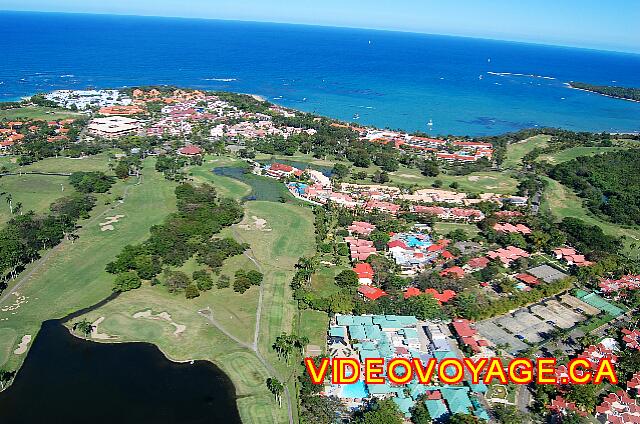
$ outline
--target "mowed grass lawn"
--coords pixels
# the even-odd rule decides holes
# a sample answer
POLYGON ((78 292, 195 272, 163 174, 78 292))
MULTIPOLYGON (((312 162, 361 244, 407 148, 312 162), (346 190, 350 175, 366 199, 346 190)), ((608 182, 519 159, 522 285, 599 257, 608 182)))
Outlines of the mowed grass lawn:
POLYGON ((298 333, 309 338, 309 344, 318 346, 322 349, 323 353, 326 353, 326 348, 327 332, 329 320, 329 316, 326 312, 306 309, 299 311, 298 323, 298 333))
POLYGON ((212 171, 215 167, 234 166, 246 166, 246 162, 226 157, 207 156, 204 159, 203 165, 189 168, 189 172, 196 183, 205 183, 214 184, 220 197, 228 197, 239 200, 250 194, 252 190, 250 186, 239 180, 228 177, 217 175, 212 171))
MULTIPOLYGON (((29 165, 21 167, 21 171, 30 172, 50 172, 71 173, 81 171, 89 172, 90 171, 100 171, 114 175, 109 169, 109 153, 104 152, 99 154, 80 158, 69 158, 65 157, 51 158, 47 158, 29 165)), ((150 158, 150 160, 146 161, 144 167, 152 169, 156 159, 150 158)))
MULTIPOLYGON (((86 316, 92 322, 101 317, 105 318, 98 331, 118 337, 115 341, 142 341, 154 343, 170 358, 181 361, 196 359, 210 360, 218 365, 234 382, 240 414, 245 423, 279 423, 287 421, 286 406, 278 408, 264 381, 271 376, 252 351, 241 346, 210 324, 197 311, 209 307, 217 322, 227 331, 246 344, 253 344, 260 287, 253 287, 241 295, 230 288, 222 289, 214 288, 195 299, 186 300, 183 293, 171 294, 163 286, 145 287, 131 291, 86 316), (168 322, 133 318, 134 313, 149 310, 155 313, 168 312, 176 324, 186 325, 185 331, 179 335, 174 335, 175 327, 168 322)), ((310 209, 292 204, 251 201, 245 203, 245 216, 242 222, 224 230, 219 236, 230 236, 250 244, 252 249, 246 254, 226 260, 221 273, 232 278, 236 270, 260 269, 264 274, 264 288, 259 337, 259 348, 264 357, 284 376, 289 378, 291 394, 295 393, 292 372, 297 370, 278 359, 271 347, 277 335, 296 330, 297 309, 291 295, 290 282, 299 256, 314 253, 313 215, 310 209), (256 218, 266 220, 264 226, 256 225, 256 218)), ((191 259, 181 269, 189 274, 200 267, 191 259)), ((222 193, 222 186, 229 187, 228 177, 219 177, 221 184, 217 189, 222 193)), ((314 341, 318 339, 318 323, 312 336, 314 341)), ((202 180, 209 180, 209 174, 204 174, 202 180)))
POLYGON ((21 119, 38 120, 46 120, 48 121, 82 117, 87 115, 64 109, 33 106, 29 106, 27 107, 23 107, 12 109, 0 110, 0 120, 17 120, 21 119))
POLYGON ((478 234, 479 230, 477 226, 472 224, 464 223, 442 222, 436 222, 434 225, 434 230, 439 234, 444 236, 449 233, 455 230, 459 229, 463 230, 467 233, 470 238, 478 234))
POLYGON ((553 153, 542 155, 538 157, 537 161, 546 161, 552 164, 557 164, 571 160, 581 156, 592 156, 607 152, 613 152, 625 149, 622 147, 575 147, 553 153))
POLYGON ((508 145, 507 150, 506 157, 502 165, 506 169, 518 169, 522 164, 522 158, 527 154, 537 147, 543 148, 548 146, 548 143, 551 137, 547 135, 537 135, 522 141, 508 145))
MULTIPOLYGON (((65 241, 60 247, 52 251, 45 262, 31 264, 19 278, 33 272, 17 292, 26 297, 27 302, 14 311, 0 311, 0 341, 0 367, 17 370, 27 354, 17 355, 13 353, 22 337, 27 334, 36 336, 42 322, 49 319, 63 317, 73 312, 96 303, 110 294, 112 289, 113 276, 105 272, 105 265, 116 257, 126 244, 137 243, 148 237, 150 227, 161 222, 167 214, 175 210, 174 184, 165 180, 162 175, 153 170, 154 159, 147 159, 142 183, 136 186, 134 181, 120 182, 113 188, 111 196, 102 196, 90 218, 79 223, 82 227, 77 233, 80 238, 73 243, 65 241), (119 222, 115 223, 113 231, 100 231, 99 223, 104 222, 105 216, 125 215, 119 222), (127 191, 124 203, 113 201, 115 197, 123 195, 127 191), (112 199, 110 205, 104 205, 106 198, 112 199)), ((11 294, 0 304, 0 308, 13 305, 17 298, 11 294)), ((11 281, 9 289, 16 283, 11 281)))
MULTIPOLYGON (((559 220, 568 217, 578 218, 591 225, 598 225, 607 234, 619 237, 626 236, 624 244, 627 250, 631 252, 630 243, 640 244, 640 230, 636 228, 625 228, 603 220, 595 216, 587 209, 583 205, 583 201, 570 189, 558 182, 545 176, 544 178, 548 185, 544 193, 542 205, 542 209, 550 212, 559 220)), ((638 247, 633 251, 638 253, 638 247)))
MULTIPOLYGON (((69 184, 68 177, 60 176, 34 175, 25 174, 19 175, 5 176, 0 178, 0 192, 7 192, 11 194, 14 207, 21 202, 23 214, 32 209, 35 213, 43 213, 49 210, 50 204, 57 199, 75 192, 75 191, 69 184)), ((4 197, 0 201, 0 225, 6 223, 11 217, 10 209, 4 197)))

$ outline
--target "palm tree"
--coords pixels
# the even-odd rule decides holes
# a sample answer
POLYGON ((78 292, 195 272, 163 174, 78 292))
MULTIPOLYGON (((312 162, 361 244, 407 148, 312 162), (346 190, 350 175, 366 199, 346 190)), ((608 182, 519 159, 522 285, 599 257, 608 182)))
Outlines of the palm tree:
POLYGON ((94 328, 92 324, 88 321, 88 320, 84 319, 82 321, 76 322, 73 326, 73 330, 76 331, 80 331, 85 337, 89 337, 92 332, 94 328))
POLYGON ((3 369, 0 369, 0 391, 2 391, 14 377, 16 373, 15 371, 7 371, 3 369))
POLYGON ((284 389, 284 387, 282 383, 278 380, 274 378, 267 378, 266 383, 267 387, 272 393, 275 397, 278 402, 280 409, 282 406, 282 397, 281 395, 284 389))
POLYGON ((13 215, 13 210, 12 197, 11 193, 5 192, 0 192, 0 197, 4 196, 9 206, 11 214, 13 215))

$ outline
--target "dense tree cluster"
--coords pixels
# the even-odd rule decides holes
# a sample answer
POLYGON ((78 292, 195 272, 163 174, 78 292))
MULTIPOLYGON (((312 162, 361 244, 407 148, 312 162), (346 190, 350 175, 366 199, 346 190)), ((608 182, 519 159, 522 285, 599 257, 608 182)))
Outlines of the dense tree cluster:
MULTIPOLYGON (((196 253, 198 262, 211 265, 214 269, 219 268, 223 260, 230 256, 240 254, 247 246, 228 239, 211 239, 224 228, 240 221, 243 215, 243 210, 237 202, 229 199, 219 199, 213 186, 205 185, 198 187, 188 184, 182 184, 176 188, 178 212, 170 215, 163 224, 151 227, 151 236, 142 244, 126 246, 113 262, 107 264, 107 272, 118 274, 134 271, 142 280, 150 280, 157 276, 166 265, 179 267, 196 253)), ((183 278, 174 272, 165 275, 165 284, 171 291, 184 290, 191 282, 189 277, 183 278), (172 277, 169 282, 166 277, 172 277)))
POLYGON ((95 204, 95 197, 86 194, 77 193, 61 198, 52 203, 48 214, 38 215, 31 211, 24 214, 14 216, 0 232, 0 273, 6 280, 7 274, 14 276, 27 264, 39 257, 39 251, 48 249, 56 245, 66 237, 71 238, 77 222, 80 218, 86 217, 95 204))
POLYGON ((252 286, 258 286, 262 282, 264 275, 258 271, 254 270, 245 271, 243 270, 238 270, 235 274, 235 278, 233 286, 234 291, 239 293, 243 293, 247 290, 252 286))
POLYGON ((74 172, 69 178, 70 184, 78 191, 82 193, 105 193, 110 189, 114 182, 114 178, 106 175, 102 172, 98 171, 92 172, 74 172))
POLYGON ((625 87, 619 86, 607 86, 595 85, 579 82, 571 82, 570 86, 574 88, 585 90, 617 98, 636 101, 640 101, 640 88, 625 87))
POLYGON ((626 225, 640 225, 640 194, 637 189, 640 185, 640 175, 637 171, 640 167, 640 151, 636 149, 622 151, 610 152, 590 157, 581 157, 559 164, 552 169, 549 176, 574 189, 580 197, 584 198, 586 206, 596 215, 603 216, 617 224, 626 225))

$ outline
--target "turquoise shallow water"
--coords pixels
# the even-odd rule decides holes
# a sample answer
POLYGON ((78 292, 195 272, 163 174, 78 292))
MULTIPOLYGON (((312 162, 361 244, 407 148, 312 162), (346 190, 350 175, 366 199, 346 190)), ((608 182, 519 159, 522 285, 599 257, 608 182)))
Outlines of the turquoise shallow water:
POLYGON ((567 88, 565 82, 572 80, 601 84, 640 86, 640 55, 636 55, 474 39, 378 31, 271 24, 158 18, 0 12, 0 37, 5 47, 0 65, 0 100, 8 100, 50 89, 96 87, 101 88, 153 84, 166 84, 260 94, 279 104, 349 120, 385 127, 430 131, 434 134, 494 134, 535 126, 557 126, 575 130, 614 131, 640 131, 640 103, 627 102, 567 88))

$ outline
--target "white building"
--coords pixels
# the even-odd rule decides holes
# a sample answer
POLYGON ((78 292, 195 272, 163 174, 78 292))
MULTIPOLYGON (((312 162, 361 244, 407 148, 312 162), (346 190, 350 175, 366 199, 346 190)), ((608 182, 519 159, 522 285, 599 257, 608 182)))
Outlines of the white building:
POLYGON ((109 117, 93 119, 88 126, 88 131, 94 135, 107 138, 114 138, 137 133, 142 127, 141 123, 137 120, 126 117, 118 116, 113 116, 109 117))

